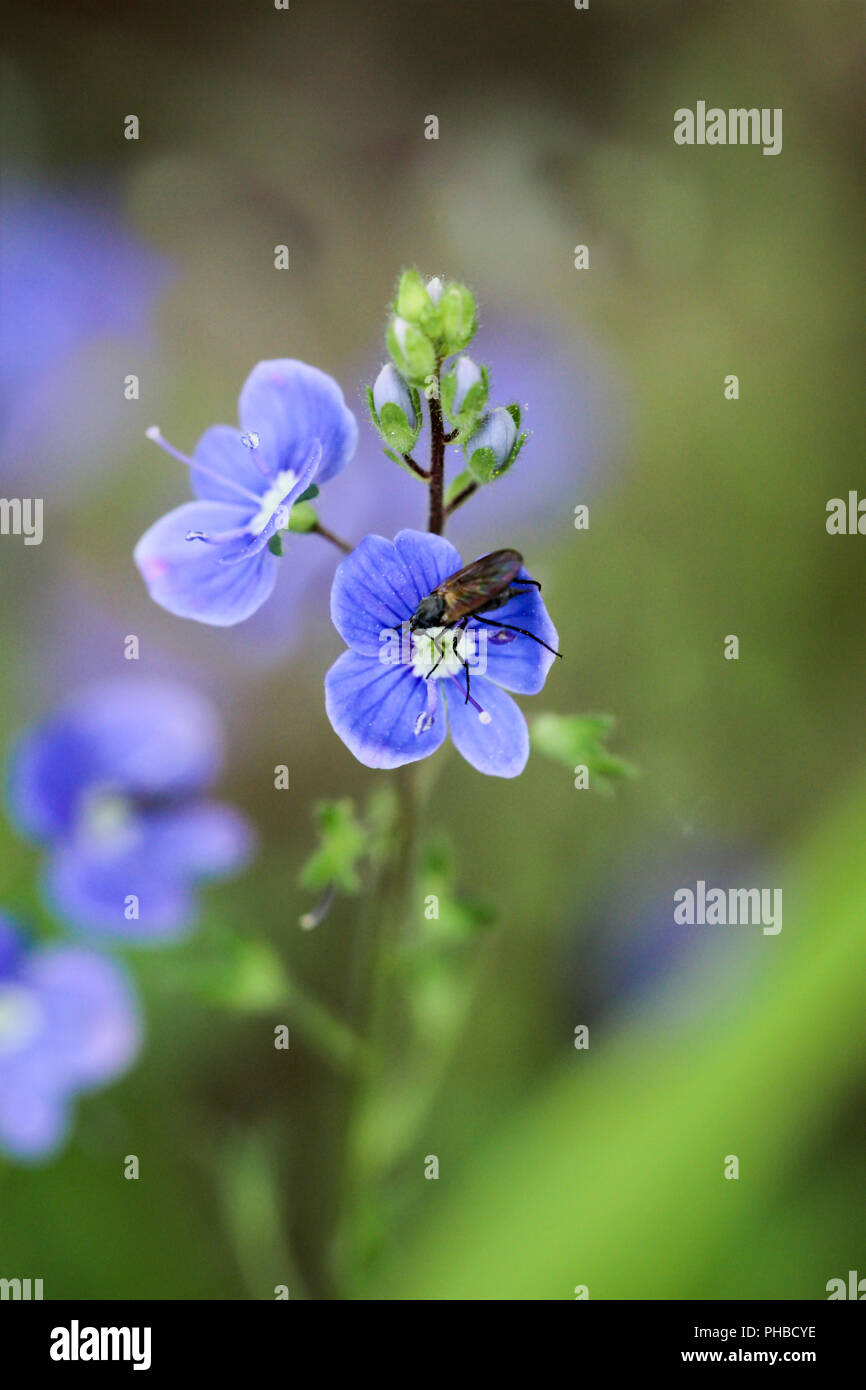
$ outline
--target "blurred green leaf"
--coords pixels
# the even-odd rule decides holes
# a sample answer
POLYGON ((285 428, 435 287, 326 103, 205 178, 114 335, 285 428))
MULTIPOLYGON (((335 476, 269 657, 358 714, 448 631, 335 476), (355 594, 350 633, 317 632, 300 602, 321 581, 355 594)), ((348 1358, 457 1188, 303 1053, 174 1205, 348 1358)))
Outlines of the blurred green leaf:
POLYGON ((346 893, 356 893, 361 885, 357 865, 368 849, 367 832, 358 819, 351 798, 318 803, 313 813, 319 829, 320 843, 301 870, 300 881, 303 887, 320 892, 332 884, 346 893))
POLYGON ((572 770, 584 765, 589 771, 589 786, 604 787, 610 782, 635 776, 637 770, 633 765, 609 752, 603 745, 616 723, 610 715, 587 716, 540 713, 530 720, 531 745, 539 753, 572 770))
MULTIPOLYGON (((700 975, 689 984, 703 1007, 671 1021, 667 1005, 625 1013, 616 1025, 593 1031, 589 1050, 572 1050, 567 1028, 563 1030, 563 1062, 480 1150, 476 1139, 447 1177, 448 1185, 411 1240, 391 1245, 391 1264, 367 1296, 388 1299, 573 1299, 576 1284, 587 1284, 592 1299, 736 1298, 742 1296, 741 1269, 753 1267, 760 1214, 772 1211, 791 1167, 804 1162, 803 1137, 822 1131, 863 1073, 862 986, 866 965, 863 902, 866 897, 866 795, 863 789, 813 835, 795 863, 768 871, 785 888, 785 930, 760 942, 768 964, 749 983, 747 1000, 702 957, 717 990, 700 975), (722 1168, 729 1153, 740 1158, 740 1180, 725 1181, 722 1168)), ((773 1275, 752 1297, 824 1298, 826 1279, 838 1272, 815 1254, 822 1249, 821 1225, 812 1225, 794 1266, 767 1261, 773 1275)))
POLYGON ((210 1004, 239 1011, 266 1011, 284 999, 287 987, 285 972, 277 954, 266 941, 235 936, 223 931, 211 933, 210 939, 200 940, 190 946, 189 953, 167 958, 164 975, 168 981, 210 1004))

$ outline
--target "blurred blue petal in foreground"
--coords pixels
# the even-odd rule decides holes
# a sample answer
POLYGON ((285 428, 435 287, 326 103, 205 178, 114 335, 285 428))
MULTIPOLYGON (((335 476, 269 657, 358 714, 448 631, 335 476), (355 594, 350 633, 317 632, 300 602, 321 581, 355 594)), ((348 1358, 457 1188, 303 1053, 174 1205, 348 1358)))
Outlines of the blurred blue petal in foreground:
POLYGON ((55 946, 33 949, 10 920, 0 914, 0 1148, 15 1158, 36 1159, 49 1156, 62 1145, 69 1131, 72 1102, 78 1093, 103 1086, 123 1073, 135 1059, 141 1042, 137 1004, 125 972, 119 964, 95 952, 76 946, 55 946))

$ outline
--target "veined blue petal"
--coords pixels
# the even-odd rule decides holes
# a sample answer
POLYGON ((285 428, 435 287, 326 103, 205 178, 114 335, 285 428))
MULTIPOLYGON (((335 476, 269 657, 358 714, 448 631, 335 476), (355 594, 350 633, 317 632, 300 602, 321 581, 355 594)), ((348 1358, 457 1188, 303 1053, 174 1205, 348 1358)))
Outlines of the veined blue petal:
POLYGON ((288 471, 281 472, 261 500, 261 506, 250 522, 251 531, 244 539, 225 545, 222 557, 222 564, 234 564, 247 560, 262 551, 276 532, 288 527, 290 511, 294 503, 307 488, 315 476, 321 454, 321 447, 316 440, 299 474, 288 471))
POLYGON ((446 729, 445 711, 434 684, 415 677, 410 667, 381 664, 377 658, 347 651, 336 661, 325 677, 326 712, 337 734, 361 763, 372 768, 393 768, 422 759, 437 749, 444 740, 446 729), (425 727, 430 716, 433 723, 425 727))
MULTIPOLYGON (((556 659, 544 646, 528 637, 512 633, 499 627, 473 622, 469 626, 487 633, 484 649, 486 663, 484 672, 488 679, 508 690, 523 694, 536 694, 543 688, 548 671, 556 659)), ((539 591, 530 585, 528 592, 511 599, 503 606, 484 615, 489 624, 500 623, 524 628, 549 646, 558 649, 558 636, 539 591)), ((514 584, 527 577, 527 571, 522 568, 514 584)))
POLYGON ((331 618, 339 633, 352 649, 370 656, 378 654, 383 648, 381 633, 398 630, 411 617, 419 602, 443 579, 460 568, 460 555, 444 538, 405 529, 392 542, 376 535, 367 535, 355 550, 337 567, 331 592, 331 618))
POLYGON ((190 532, 220 533, 247 526, 250 520, 250 511, 245 507, 210 501, 187 503, 160 519, 142 536, 135 549, 134 558, 154 601, 177 616, 191 618, 214 626, 228 626, 243 621, 259 608, 273 590, 279 561, 267 548, 240 564, 223 563, 232 541, 222 545, 187 539, 190 532))
POLYGON ((315 439, 321 443, 322 454, 315 480, 319 485, 339 473, 354 454, 358 435, 357 421, 346 405, 341 389, 334 379, 319 369, 295 359, 277 359, 258 363, 241 389, 239 415, 242 433, 255 433, 259 438, 259 448, 274 473, 284 470, 301 471, 315 439))
POLYGON ((488 679, 474 677, 471 682, 471 694, 491 720, 483 724, 474 706, 465 703, 453 683, 448 683, 446 696, 450 736, 459 752, 471 765, 484 774, 508 778, 517 777, 523 770, 529 757, 529 737, 525 718, 512 698, 488 679))
POLYGON ((241 502, 237 488, 241 487, 258 496, 264 494, 277 475, 277 464, 273 456, 267 457, 261 446, 254 450, 243 444, 241 430, 225 425, 215 425, 206 430, 196 445, 193 458, 209 470, 207 474, 192 468, 190 472, 190 481, 196 496, 203 500, 223 502, 236 506, 241 502), (213 474, 227 480, 221 484, 213 474))
POLYGON ((444 580, 462 567, 462 562, 459 552, 450 542, 440 536, 411 529, 404 529, 397 533, 394 544, 409 576, 407 595, 412 610, 444 580))

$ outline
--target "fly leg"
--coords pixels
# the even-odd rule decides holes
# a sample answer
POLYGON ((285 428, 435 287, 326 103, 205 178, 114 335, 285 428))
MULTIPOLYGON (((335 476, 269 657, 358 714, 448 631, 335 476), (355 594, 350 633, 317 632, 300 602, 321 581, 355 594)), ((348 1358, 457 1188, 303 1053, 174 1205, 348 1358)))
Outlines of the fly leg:
MULTIPOLYGON (((439 654, 434 664, 424 678, 429 679, 437 668, 446 655, 445 650, 440 647, 435 637, 431 637, 432 644, 439 654)), ((450 625, 444 629, 450 631, 450 625)))
POLYGON ((474 616, 476 620, 487 625, 494 626, 526 636, 537 642, 558 657, 562 658, 562 653, 558 652, 548 644, 534 634, 525 629, 509 624, 483 618, 480 614, 476 613, 474 616))
MULTIPOLYGON (((467 658, 464 651, 462 662, 466 675, 466 687, 465 704, 469 704, 470 692, 470 670, 467 658)), ((465 634, 469 620, 469 615, 467 615, 458 626, 461 633, 465 634)))

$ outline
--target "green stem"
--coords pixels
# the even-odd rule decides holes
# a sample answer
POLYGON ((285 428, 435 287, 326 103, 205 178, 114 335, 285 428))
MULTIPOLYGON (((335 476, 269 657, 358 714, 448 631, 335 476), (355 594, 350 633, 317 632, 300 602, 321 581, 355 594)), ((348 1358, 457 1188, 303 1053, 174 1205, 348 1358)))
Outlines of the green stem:
POLYGON ((363 986, 367 1001, 367 1022, 363 1063, 349 1098, 342 1199, 342 1221, 340 1258, 344 1283, 351 1283, 363 1258, 367 1218, 376 1206, 380 1169, 368 1140, 375 1125, 375 1108, 384 1091, 388 1066, 403 1019, 393 985, 400 941, 411 912, 411 888, 416 880, 422 810, 430 780, 428 767, 423 764, 401 768, 394 775, 399 802, 391 851, 378 880, 370 888, 367 911, 359 927, 368 936, 364 943, 367 956, 363 986))
POLYGON ((318 535, 337 547, 346 554, 352 553, 353 547, 348 543, 317 521, 315 525, 311 528, 312 533, 318 535))
POLYGON ((461 506, 466 501, 477 491, 478 483, 472 482, 458 493, 446 509, 446 518, 451 516, 455 510, 461 506))
POLYGON ((292 1022, 312 1046, 339 1071, 351 1074, 363 1065, 366 1054, 366 1044, 345 1024, 294 979, 288 981, 286 1000, 292 1022))
POLYGON ((417 462, 409 453, 403 453, 402 457, 404 461, 418 477, 426 481, 430 479, 430 473, 420 465, 417 462))

